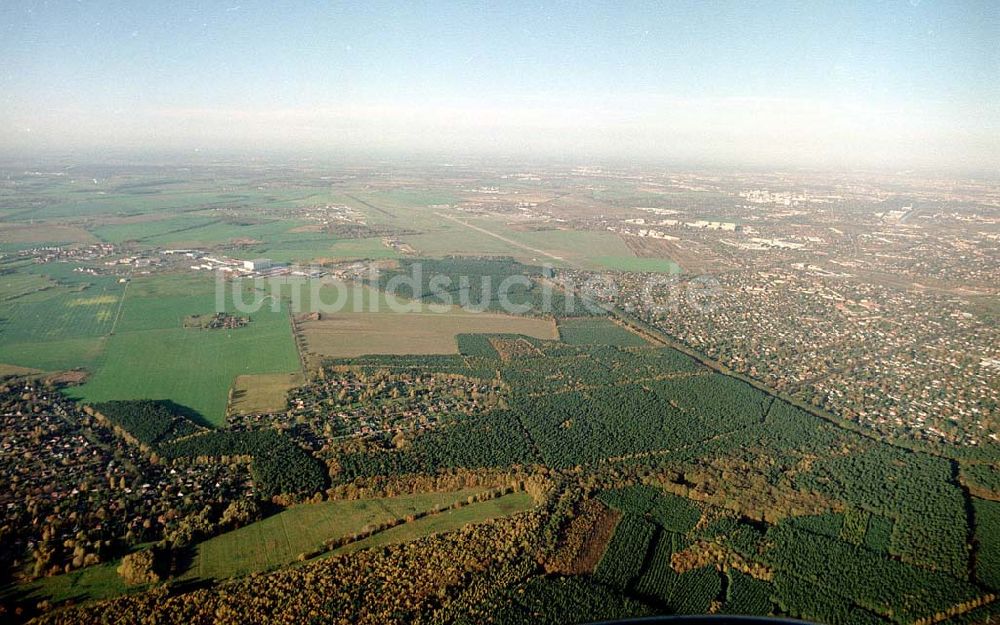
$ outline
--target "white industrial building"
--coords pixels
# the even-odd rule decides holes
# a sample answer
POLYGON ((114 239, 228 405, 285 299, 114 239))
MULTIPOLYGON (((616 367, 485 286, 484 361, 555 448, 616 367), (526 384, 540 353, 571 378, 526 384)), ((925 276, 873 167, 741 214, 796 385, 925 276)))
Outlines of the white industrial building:
POLYGON ((261 258, 260 259, 248 260, 243 261, 243 268, 250 271, 264 271, 269 269, 273 266, 272 259, 261 258))

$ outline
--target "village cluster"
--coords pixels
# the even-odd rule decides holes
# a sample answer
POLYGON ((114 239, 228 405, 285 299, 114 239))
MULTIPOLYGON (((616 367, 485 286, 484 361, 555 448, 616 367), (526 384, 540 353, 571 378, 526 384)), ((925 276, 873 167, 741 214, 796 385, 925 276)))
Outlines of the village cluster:
POLYGON ((192 464, 183 467, 170 465, 117 435, 48 383, 19 379, 0 380, 0 471, 7 485, 0 495, 0 545, 5 561, 35 577, 68 572, 115 558, 131 545, 164 539, 182 546, 215 530, 216 517, 233 501, 254 500, 254 488, 246 464, 192 464))

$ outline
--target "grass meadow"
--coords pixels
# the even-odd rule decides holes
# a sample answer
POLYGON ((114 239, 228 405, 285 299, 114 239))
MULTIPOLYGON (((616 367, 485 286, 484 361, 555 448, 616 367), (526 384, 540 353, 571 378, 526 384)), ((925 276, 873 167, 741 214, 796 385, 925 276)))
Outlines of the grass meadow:
POLYGON ((21 599, 29 598, 38 601, 46 600, 56 604, 69 600, 78 601, 96 600, 117 596, 131 592, 137 592, 145 587, 128 588, 117 572, 120 560, 116 560, 80 569, 64 574, 41 578, 17 587, 16 594, 21 599))
POLYGON ((197 545, 193 562, 184 576, 189 578, 214 579, 236 576, 265 570, 295 561, 299 554, 315 550, 327 539, 342 537, 359 531, 367 525, 382 523, 432 509, 435 505, 445 507, 486 489, 469 489, 453 492, 415 494, 389 498, 336 501, 299 505, 252 524, 212 538, 197 545))
POLYGON ((119 244, 130 241, 143 242, 151 238, 202 226, 217 221, 211 217, 206 216, 202 217, 187 215, 172 216, 168 215, 141 215, 141 216, 116 220, 93 227, 91 231, 103 241, 119 244))
POLYGON ((455 255, 484 256, 510 256, 526 264, 579 267, 597 270, 606 269, 610 270, 676 272, 676 265, 670 261, 638 258, 617 234, 604 231, 580 231, 561 229, 533 230, 519 230, 497 220, 480 218, 474 219, 461 218, 467 225, 439 217, 437 222, 420 233, 401 237, 403 241, 425 256, 436 257, 455 255))
POLYGON ((51 371, 93 366, 100 355, 111 328, 124 287, 114 277, 90 275, 72 271, 73 267, 67 263, 50 263, 16 268, 17 272, 0 276, 0 363, 51 371))
POLYGON ((229 330, 206 330, 183 327, 183 318, 192 314, 209 314, 215 311, 214 285, 211 280, 183 277, 135 279, 127 296, 116 332, 106 338, 105 348, 94 368, 94 374, 85 384, 70 391, 74 397, 91 402, 119 399, 168 399, 194 410, 209 422, 219 425, 224 423, 229 389, 237 376, 255 374, 296 373, 300 366, 287 311, 282 309, 274 313, 269 305, 251 315, 252 322, 245 327, 229 330))
POLYGON ((247 249, 245 255, 257 257, 266 257, 279 262, 321 263, 362 259, 377 260, 399 258, 401 253, 386 246, 380 237, 374 237, 354 239, 338 239, 332 236, 315 233, 292 233, 268 238, 261 243, 247 249))
MULTIPOLYGON (((187 570, 179 576, 181 580, 220 579, 268 570, 297 561, 298 554, 317 549, 326 540, 354 533, 369 525, 403 517, 409 514, 430 510, 437 504, 443 511, 386 530, 328 553, 322 557, 349 553, 362 549, 411 541, 432 534, 456 530, 470 523, 477 523, 531 509, 535 504, 530 495, 520 492, 450 510, 449 505, 485 490, 475 488, 452 492, 416 494, 390 498, 331 502, 299 505, 252 524, 212 538, 196 545, 192 561, 187 570)), ((121 560, 114 560, 60 575, 42 578, 16 588, 18 597, 54 602, 97 600, 142 591, 145 586, 127 588, 117 571, 121 560)), ((1 596, 13 588, 0 590, 1 596)))
POLYGON ((470 523, 477 523, 531 509, 535 505, 532 497, 526 493, 518 492, 482 502, 479 502, 456 509, 451 509, 391 528, 364 539, 341 547, 333 551, 333 555, 350 553, 363 549, 408 542, 428 535, 456 530, 470 523))
MULTIPOLYGON (((632 252, 616 233, 604 231, 581 231, 554 229, 550 230, 516 231, 510 230, 500 234, 528 247, 539 249, 564 259, 571 264, 588 268, 599 269, 603 267, 595 263, 594 258, 607 257, 633 257, 632 252)), ((492 231, 498 224, 476 223, 480 226, 492 231)))

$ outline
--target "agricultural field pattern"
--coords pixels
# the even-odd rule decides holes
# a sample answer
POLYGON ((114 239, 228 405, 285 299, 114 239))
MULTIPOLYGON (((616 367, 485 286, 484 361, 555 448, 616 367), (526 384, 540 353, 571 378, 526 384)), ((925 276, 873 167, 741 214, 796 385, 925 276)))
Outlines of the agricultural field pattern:
POLYGON ((115 622, 210 623, 276 622, 564 624, 644 616, 697 614, 783 616, 829 625, 983 623, 1000 617, 1000 257, 1000 188, 986 183, 875 176, 581 167, 555 164, 263 163, 206 160, 136 166, 0 160, 0 470, 6 487, 0 495, 0 622, 52 624, 115 622))

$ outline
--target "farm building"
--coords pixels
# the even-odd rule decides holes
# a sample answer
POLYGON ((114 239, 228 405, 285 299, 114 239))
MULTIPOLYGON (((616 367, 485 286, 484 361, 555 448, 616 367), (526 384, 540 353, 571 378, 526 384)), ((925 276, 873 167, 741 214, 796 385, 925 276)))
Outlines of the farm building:
POLYGON ((272 268, 272 259, 261 258, 260 259, 248 260, 243 261, 244 269, 252 271, 263 271, 272 268))

